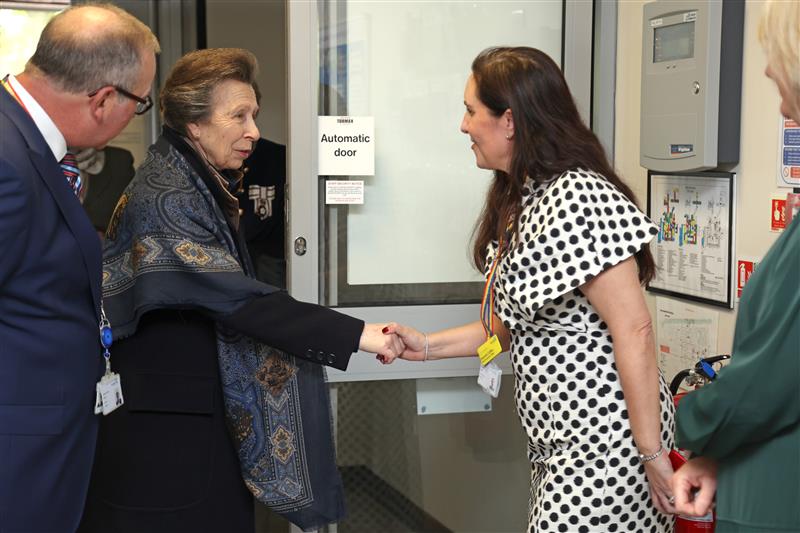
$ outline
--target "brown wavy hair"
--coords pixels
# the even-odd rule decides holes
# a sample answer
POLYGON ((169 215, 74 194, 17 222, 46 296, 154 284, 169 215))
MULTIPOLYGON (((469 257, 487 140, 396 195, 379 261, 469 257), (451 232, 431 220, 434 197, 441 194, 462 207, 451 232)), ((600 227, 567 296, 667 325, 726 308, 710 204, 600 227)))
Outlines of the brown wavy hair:
MULTIPOLYGON (((213 113, 213 91, 218 85, 227 80, 236 80, 252 86, 257 91, 255 83, 258 72, 258 63, 254 54, 247 50, 238 48, 212 48, 192 51, 181 57, 175 64, 169 74, 160 94, 160 108, 163 120, 168 126, 185 135, 189 123, 206 121, 213 113)), ((258 101, 261 92, 256 92, 258 101)))
MULTIPOLYGON (((547 55, 539 50, 527 47, 497 47, 484 50, 474 60, 471 67, 478 98, 497 118, 510 108, 514 122, 514 146, 509 173, 495 169, 485 205, 477 223, 473 236, 473 262, 480 271, 484 270, 486 249, 489 243, 505 233, 508 221, 512 221, 512 230, 516 235, 521 207, 523 185, 527 176, 538 182, 546 181, 571 169, 583 168, 601 174, 635 204, 636 198, 632 191, 618 176, 609 162, 597 137, 583 122, 561 71, 557 64, 547 55)), ((655 276, 655 266, 649 246, 645 246, 634 255, 639 271, 639 280, 643 285, 655 276)))

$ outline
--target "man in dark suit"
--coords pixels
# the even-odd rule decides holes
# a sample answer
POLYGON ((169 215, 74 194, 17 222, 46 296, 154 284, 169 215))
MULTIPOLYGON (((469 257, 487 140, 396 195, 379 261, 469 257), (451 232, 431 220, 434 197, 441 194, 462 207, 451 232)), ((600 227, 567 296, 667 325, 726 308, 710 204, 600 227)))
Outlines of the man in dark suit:
POLYGON ((97 433, 97 418, 94 414, 95 384, 103 371, 98 331, 100 312, 101 253, 99 241, 76 196, 81 187, 59 166, 68 146, 79 149, 104 146, 123 129, 135 114, 147 111, 159 42, 146 26, 121 9, 106 5, 73 7, 54 17, 43 31, 35 53, 21 75, 4 77, 0 91, 0 532, 73 532, 79 523, 89 481, 97 433))

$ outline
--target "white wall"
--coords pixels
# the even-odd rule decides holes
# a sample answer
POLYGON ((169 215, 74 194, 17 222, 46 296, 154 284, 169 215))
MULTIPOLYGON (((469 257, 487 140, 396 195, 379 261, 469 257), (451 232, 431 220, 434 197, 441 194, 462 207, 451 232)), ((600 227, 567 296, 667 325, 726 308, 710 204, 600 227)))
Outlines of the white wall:
POLYGON ((261 109, 257 122, 262 137, 286 145, 287 133, 286 90, 286 5, 284 0, 207 0, 207 44, 208 48, 219 47, 236 47, 248 49, 255 54, 259 62, 260 72, 257 81, 262 94, 261 109))
MULTIPOLYGON (((778 154, 779 97, 775 86, 763 73, 767 63, 757 38, 757 29, 762 3, 758 1, 748 1, 746 5, 743 68, 743 85, 740 164, 735 170, 738 176, 735 256, 763 257, 778 235, 769 230, 769 213, 770 199, 773 194, 785 195, 790 189, 779 189, 776 185, 778 154)), ((642 38, 641 25, 644 0, 628 0, 619 3, 616 99, 616 149, 615 164, 622 177, 631 185, 638 197, 640 206, 644 207, 647 191, 646 170, 639 166, 640 83, 642 38)), ((716 307, 707 308, 720 311, 717 353, 731 353, 736 309, 729 311, 716 307)), ((651 313, 655 318, 655 297, 648 293, 647 300, 651 313)))

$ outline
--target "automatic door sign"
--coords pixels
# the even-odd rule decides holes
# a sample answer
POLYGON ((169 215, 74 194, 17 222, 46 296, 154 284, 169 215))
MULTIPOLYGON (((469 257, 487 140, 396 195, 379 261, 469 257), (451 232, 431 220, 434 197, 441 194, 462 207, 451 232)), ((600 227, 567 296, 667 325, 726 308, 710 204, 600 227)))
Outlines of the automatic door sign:
POLYGON ((319 176, 373 176, 375 165, 374 134, 374 117, 319 116, 318 121, 318 148, 319 176))

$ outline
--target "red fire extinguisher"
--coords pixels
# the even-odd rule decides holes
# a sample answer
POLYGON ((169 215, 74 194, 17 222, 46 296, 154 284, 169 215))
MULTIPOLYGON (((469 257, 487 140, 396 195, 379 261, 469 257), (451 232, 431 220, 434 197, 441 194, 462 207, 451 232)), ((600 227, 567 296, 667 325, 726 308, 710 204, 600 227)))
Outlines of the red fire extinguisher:
MULTIPOLYGON (((700 360, 693 369, 687 369, 680 372, 673 378, 670 387, 676 408, 682 398, 687 392, 678 393, 679 388, 684 381, 696 389, 716 378, 717 372, 713 369, 713 364, 729 359, 731 355, 720 355, 700 360)), ((675 524, 675 533, 714 533, 717 518, 713 510, 706 515, 701 517, 678 515, 675 524)), ((688 461, 680 450, 671 450, 669 456, 674 471, 678 469, 688 461)))
MULTIPOLYGON (((674 533, 713 533, 715 529, 716 518, 713 510, 703 517, 680 515, 676 517, 674 533)), ((678 450, 671 450, 669 456, 674 471, 679 468, 688 461, 678 450)))

